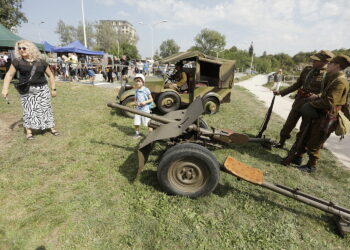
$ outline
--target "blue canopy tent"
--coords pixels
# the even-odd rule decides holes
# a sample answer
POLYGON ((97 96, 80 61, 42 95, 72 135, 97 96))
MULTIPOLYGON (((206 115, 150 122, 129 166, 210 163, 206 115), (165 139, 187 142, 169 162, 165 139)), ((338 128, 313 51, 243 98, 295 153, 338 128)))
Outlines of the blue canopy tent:
POLYGON ((43 43, 45 53, 46 52, 56 53, 54 52, 56 52, 55 49, 57 48, 45 41, 43 43))
POLYGON ((78 53, 88 55, 101 56, 105 55, 103 51, 95 51, 87 49, 84 45, 83 46, 79 40, 77 40, 65 46, 61 47, 56 47, 53 52, 60 53, 78 53))

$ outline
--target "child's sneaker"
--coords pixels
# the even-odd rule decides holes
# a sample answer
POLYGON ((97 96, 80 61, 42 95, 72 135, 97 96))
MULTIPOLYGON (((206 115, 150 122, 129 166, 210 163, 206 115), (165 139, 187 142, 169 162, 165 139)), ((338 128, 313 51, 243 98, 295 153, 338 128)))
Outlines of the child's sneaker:
POLYGON ((135 134, 133 137, 133 139, 137 139, 141 138, 141 135, 139 134, 135 134))

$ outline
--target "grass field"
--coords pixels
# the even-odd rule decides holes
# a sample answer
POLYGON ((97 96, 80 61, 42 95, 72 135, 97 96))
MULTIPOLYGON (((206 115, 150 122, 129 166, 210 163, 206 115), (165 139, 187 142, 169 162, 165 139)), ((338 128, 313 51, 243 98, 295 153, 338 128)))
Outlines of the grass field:
MULTIPOLYGON (((114 100, 116 92, 109 89, 58 82, 58 96, 52 100, 57 127, 61 134, 58 138, 48 133, 35 135, 35 140, 27 141, 21 127, 17 122, 21 117, 21 109, 15 89, 10 90, 10 106, 0 100, 0 117, 5 125, 14 129, 3 130, 0 158, 0 249, 118 249, 350 249, 350 236, 344 239, 339 236, 332 216, 257 186, 239 180, 222 172, 219 185, 211 195, 197 199, 165 195, 159 187, 156 176, 157 159, 164 149, 160 144, 156 146, 139 180, 134 181, 137 168, 136 148, 139 142, 131 138, 134 132, 131 119, 123 117, 106 107, 106 103, 114 100)), ((295 168, 282 166, 278 163, 287 151, 279 149, 268 150, 256 144, 234 145, 213 151, 220 163, 229 155, 245 163, 263 170, 267 181, 299 188, 305 192, 349 208, 350 172, 342 168, 328 151, 323 151, 318 171, 312 175, 299 172, 295 168)), ((234 87, 231 104, 222 105, 219 113, 212 116, 205 116, 205 120, 214 127, 229 128, 252 136, 256 135, 266 110, 251 94, 239 87, 234 87)), ((265 136, 276 138, 283 122, 279 117, 273 115, 265 136)))

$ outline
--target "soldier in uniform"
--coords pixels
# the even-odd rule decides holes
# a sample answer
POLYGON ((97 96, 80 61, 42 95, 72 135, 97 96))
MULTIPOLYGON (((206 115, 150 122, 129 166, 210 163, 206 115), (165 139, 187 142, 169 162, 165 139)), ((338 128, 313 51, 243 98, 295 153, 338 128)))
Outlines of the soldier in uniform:
MULTIPOLYGON (((281 95, 282 97, 288 94, 297 90, 297 94, 291 110, 284 125, 283 126, 280 132, 280 138, 279 143, 275 146, 282 149, 286 140, 290 138, 290 134, 296 125, 301 116, 300 110, 303 105, 311 99, 316 97, 320 92, 321 88, 321 84, 326 73, 326 66, 328 62, 332 59, 334 55, 331 51, 322 50, 321 51, 311 56, 312 62, 312 66, 306 66, 302 71, 297 81, 292 85, 287 88, 280 91, 278 89, 273 91, 275 95, 281 95)), ((294 161, 298 166, 301 162, 301 158, 296 157, 294 161)))
MULTIPOLYGON (((337 115, 342 106, 346 104, 349 91, 349 83, 346 78, 345 74, 342 70, 350 66, 350 57, 344 55, 340 55, 333 58, 327 66, 327 74, 324 81, 324 87, 321 91, 321 97, 311 101, 303 106, 301 110, 302 114, 302 120, 310 120, 311 113, 317 114, 318 118, 311 120, 309 127, 307 131, 307 135, 303 141, 303 147, 301 151, 307 152, 309 159, 306 165, 298 166, 299 170, 311 173, 315 171, 317 162, 320 157, 320 150, 323 144, 328 138, 331 133, 335 130, 335 126, 331 127, 327 125, 332 124, 332 119, 325 119, 328 117, 335 119, 337 122, 337 115), (305 110, 309 110, 311 109, 315 110, 312 112, 305 112, 305 110)), ((300 156, 304 152, 299 152, 300 156)))
POLYGON ((187 83, 187 76, 185 72, 183 70, 183 64, 182 61, 178 62, 175 65, 176 72, 169 78, 175 81, 173 82, 171 82, 165 85, 165 88, 169 88, 179 91, 177 90, 181 90, 185 88, 187 83))

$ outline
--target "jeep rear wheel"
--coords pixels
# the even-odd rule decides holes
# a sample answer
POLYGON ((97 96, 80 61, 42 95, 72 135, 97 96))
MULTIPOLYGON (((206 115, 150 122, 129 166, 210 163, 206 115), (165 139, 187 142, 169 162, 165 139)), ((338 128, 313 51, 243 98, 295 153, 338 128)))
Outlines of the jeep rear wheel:
POLYGON ((192 198, 196 198, 210 194, 217 186, 219 179, 219 164, 213 154, 209 150, 202 146, 191 143, 186 143, 184 144, 179 144, 171 148, 162 156, 157 173, 158 180, 163 190, 170 194, 186 196, 192 198))
POLYGON ((208 97, 203 100, 204 113, 207 114, 214 114, 218 112, 219 111, 220 103, 218 99, 214 97, 208 97))
POLYGON ((168 113, 175 110, 179 109, 180 105, 180 98, 178 94, 174 92, 165 92, 161 94, 160 95, 157 102, 157 106, 160 112, 164 113, 168 113))
MULTIPOLYGON (((130 108, 134 108, 135 106, 135 96, 130 96, 128 97, 122 101, 122 105, 130 108)), ((123 110, 121 110, 122 114, 127 117, 134 118, 134 114, 130 112, 123 110)))

